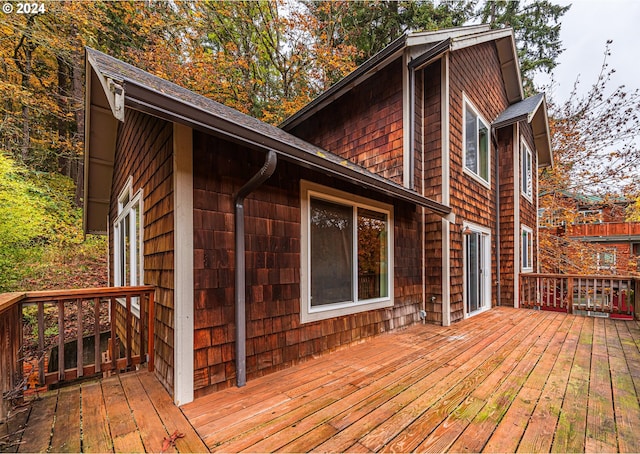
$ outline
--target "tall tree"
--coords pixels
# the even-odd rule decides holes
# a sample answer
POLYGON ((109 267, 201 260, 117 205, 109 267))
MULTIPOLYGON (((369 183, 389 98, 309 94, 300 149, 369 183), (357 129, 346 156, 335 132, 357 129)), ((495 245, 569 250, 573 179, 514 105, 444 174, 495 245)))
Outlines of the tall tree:
POLYGON ((347 1, 312 1, 307 3, 310 11, 321 23, 332 24, 333 41, 337 43, 345 43, 357 49, 358 53, 354 56, 358 65, 374 55, 404 33, 411 30, 418 31, 426 31, 462 25, 473 16, 473 1, 443 2, 437 3, 431 0, 410 1, 380 0, 366 0, 357 2, 347 1), (327 7, 327 2, 331 4, 330 8, 327 7))
POLYGON ((523 2, 519 0, 487 0, 478 11, 477 15, 481 20, 495 28, 507 26, 514 29, 525 90, 530 93, 534 91, 533 78, 536 72, 544 72, 550 74, 557 65, 557 60, 563 49, 560 38, 561 18, 571 7, 552 4, 549 0, 536 0, 532 2, 523 2))
MULTIPOLYGON (((563 103, 550 102, 550 123, 554 161, 554 167, 542 170, 539 176, 540 206, 558 224, 570 225, 576 221, 578 215, 576 206, 567 195, 580 196, 597 195, 601 205, 613 207, 622 198, 632 201, 640 198, 640 104, 640 90, 629 91, 623 86, 611 88, 611 77, 615 70, 610 68, 607 62, 611 42, 607 42, 601 69, 594 83, 584 95, 579 95, 579 84, 577 80, 569 98, 563 103)), ((593 272, 599 246, 555 236, 553 230, 542 229, 540 237, 540 258, 544 271, 581 272, 593 272)), ((636 220, 635 203, 630 206, 628 220, 636 220)))

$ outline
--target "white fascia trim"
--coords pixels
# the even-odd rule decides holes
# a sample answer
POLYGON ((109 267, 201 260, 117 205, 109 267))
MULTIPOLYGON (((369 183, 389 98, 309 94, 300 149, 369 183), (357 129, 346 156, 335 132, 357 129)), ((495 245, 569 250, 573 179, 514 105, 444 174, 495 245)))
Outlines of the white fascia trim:
POLYGON ((453 29, 447 29, 436 31, 418 32, 410 33, 407 37, 407 46, 413 46, 433 43, 441 41, 448 38, 456 38, 490 31, 490 26, 487 24, 480 24, 478 25, 466 26, 453 29))
POLYGON ((513 32, 511 28, 506 28, 504 29, 500 29, 489 31, 484 31, 477 33, 464 35, 457 37, 453 37, 451 48, 453 51, 483 43, 503 38, 513 37, 513 32))
POLYGON ((182 405, 194 401, 194 268, 193 255, 194 251, 193 210, 193 130, 185 125, 174 123, 173 134, 173 173, 174 195, 174 350, 174 401, 176 405, 182 405))

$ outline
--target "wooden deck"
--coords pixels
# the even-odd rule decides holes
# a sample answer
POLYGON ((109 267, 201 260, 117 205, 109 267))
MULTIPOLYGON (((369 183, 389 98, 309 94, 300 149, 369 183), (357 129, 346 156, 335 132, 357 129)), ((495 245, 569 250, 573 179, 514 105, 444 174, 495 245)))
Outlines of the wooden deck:
POLYGON ((185 436, 175 440, 175 447, 170 445, 164 452, 203 452, 208 450, 180 410, 173 403, 168 393, 151 373, 147 371, 117 375, 104 379, 63 388, 43 394, 42 398, 19 410, 16 417, 10 419, 9 424, 0 424, 0 438, 5 434, 4 443, 0 443, 0 451, 26 452, 162 452, 165 447, 164 438, 169 439, 175 431, 185 436))
POLYGON ((431 451, 448 452, 640 452, 640 324, 636 321, 597 319, 552 312, 498 308, 446 328, 430 325, 420 325, 375 339, 248 382, 247 386, 214 393, 178 409, 153 375, 147 372, 131 373, 54 391, 20 415, 29 422, 22 433, 19 416, 3 431, 21 433, 20 452, 161 452, 164 438, 176 431, 186 434, 167 452, 201 452, 207 449, 220 452, 342 452, 347 451, 388 452, 431 451))
POLYGON ((249 382, 245 388, 220 391, 181 408, 212 451, 287 452, 379 452, 441 451, 465 452, 640 452, 640 326, 638 322, 590 318, 550 312, 497 308, 447 328, 425 325, 378 337, 370 341, 249 382))

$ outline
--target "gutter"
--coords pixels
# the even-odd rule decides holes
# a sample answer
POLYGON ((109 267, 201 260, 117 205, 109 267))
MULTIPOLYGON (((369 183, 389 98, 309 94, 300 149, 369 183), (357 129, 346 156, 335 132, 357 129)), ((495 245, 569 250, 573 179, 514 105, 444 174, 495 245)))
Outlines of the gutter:
POLYGON ((244 201, 246 197, 264 183, 275 171, 277 164, 277 156, 274 150, 269 150, 263 166, 250 180, 241 187, 234 197, 235 215, 235 311, 236 320, 235 341, 236 378, 238 387, 243 387, 246 383, 246 279, 245 246, 244 211, 244 201))

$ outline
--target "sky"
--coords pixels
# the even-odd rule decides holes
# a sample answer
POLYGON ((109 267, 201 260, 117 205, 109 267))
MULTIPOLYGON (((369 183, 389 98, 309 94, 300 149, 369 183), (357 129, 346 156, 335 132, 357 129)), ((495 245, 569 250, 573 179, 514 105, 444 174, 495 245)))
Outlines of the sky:
MULTIPOLYGON (((609 87, 611 89, 624 84, 629 90, 640 89, 640 0, 580 0, 568 1, 560 0, 552 2, 563 5, 572 4, 571 9, 562 17, 561 36, 564 51, 558 59, 559 64, 554 71, 555 87, 549 95, 557 102, 563 102, 568 98, 577 77, 580 81, 579 93, 584 94, 597 78, 603 61, 606 41, 612 39, 611 55, 607 60, 611 68, 615 68, 616 72, 609 87)), ((536 77, 536 84, 549 83, 549 77, 536 77)))

